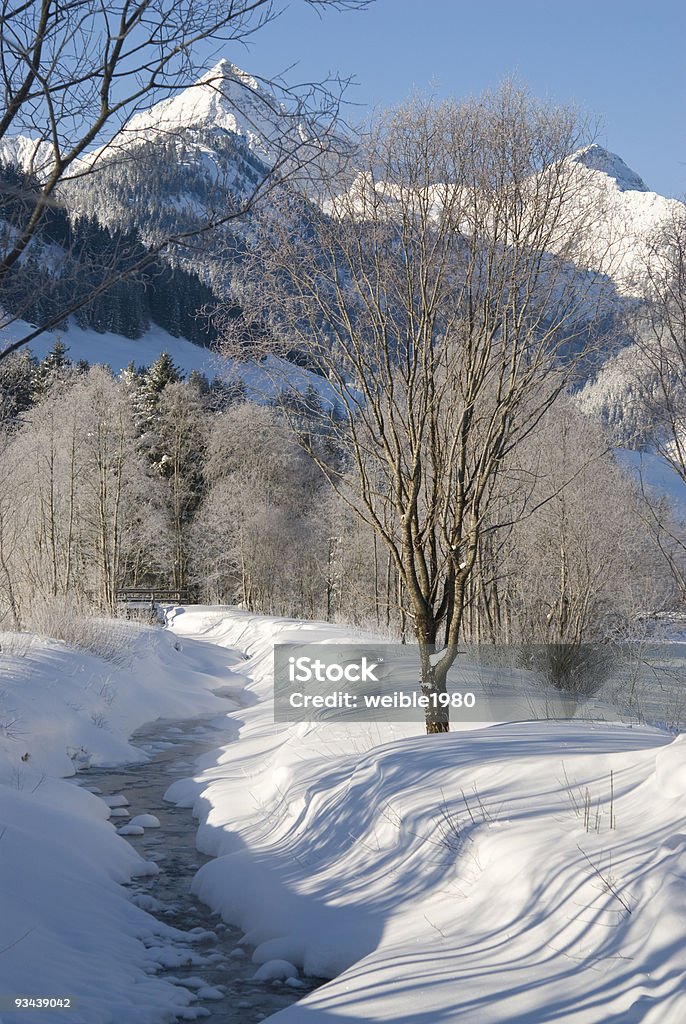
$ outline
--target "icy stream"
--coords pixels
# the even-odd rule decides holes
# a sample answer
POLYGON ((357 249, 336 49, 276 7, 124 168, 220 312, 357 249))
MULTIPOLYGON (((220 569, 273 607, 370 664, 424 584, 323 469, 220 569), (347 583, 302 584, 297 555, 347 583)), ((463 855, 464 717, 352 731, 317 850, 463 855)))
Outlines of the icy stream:
MULTIPOLYGON (((150 755, 150 761, 117 768, 91 768, 79 773, 76 782, 112 803, 125 806, 113 806, 111 820, 119 829, 140 814, 154 815, 161 827, 145 827, 144 834, 125 837, 145 859, 159 864, 159 875, 134 879, 128 885, 133 902, 165 923, 190 934, 186 942, 179 940, 151 951, 152 959, 161 964, 158 975, 194 991, 198 1000, 189 1008, 187 1020, 199 1017, 222 1024, 252 1024, 297 1001, 322 981, 303 977, 295 981, 254 981, 257 965, 251 961, 252 948, 239 945, 242 933, 236 928, 226 925, 189 891, 194 873, 210 859, 195 848, 196 823, 190 810, 164 801, 164 794, 173 781, 193 774, 193 760, 227 740, 225 733, 218 732, 207 719, 188 722, 158 721, 136 733, 131 742, 150 755)), ((218 728, 227 719, 215 719, 218 728)))

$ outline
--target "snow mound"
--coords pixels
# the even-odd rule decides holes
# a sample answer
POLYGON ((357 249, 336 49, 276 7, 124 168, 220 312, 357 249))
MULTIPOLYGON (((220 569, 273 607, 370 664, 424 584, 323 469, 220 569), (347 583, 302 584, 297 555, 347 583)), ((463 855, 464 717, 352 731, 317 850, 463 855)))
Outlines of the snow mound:
POLYGON ((286 960, 278 959, 272 959, 261 965, 253 976, 255 980, 266 981, 280 980, 284 981, 298 976, 298 970, 293 964, 286 960))
POLYGON ((129 801, 124 794, 113 794, 115 795, 105 796, 102 798, 107 805, 111 808, 117 808, 129 806, 129 801))
POLYGON ((166 798, 196 797, 199 848, 215 857, 196 874, 192 890, 227 922, 240 926, 257 962, 289 961, 307 975, 334 979, 273 1018, 286 1024, 404 1020, 408 1024, 433 1024, 464 1019, 486 1024, 598 1023, 609 1019, 654 1024, 682 1024, 685 1017, 686 966, 682 916, 686 913, 686 819, 682 805, 667 797, 655 763, 673 780, 686 747, 659 730, 611 723, 532 721, 455 731, 428 741, 419 726, 336 722, 274 727, 271 703, 274 643, 306 638, 311 642, 351 641, 350 632, 325 624, 274 620, 231 609, 210 621, 209 610, 188 609, 173 624, 179 634, 242 648, 249 657, 241 667, 260 702, 243 709, 240 742, 223 748, 191 782, 174 783, 166 798), (593 821, 584 823, 584 799, 591 803, 593 821))
POLYGON ((220 1000, 224 998, 225 993, 220 989, 216 987, 203 985, 203 986, 197 989, 197 995, 199 999, 208 1000, 220 1000))
POLYGON ((149 814, 141 814, 132 818, 129 824, 131 826, 139 826, 143 828, 160 828, 160 821, 155 815, 149 814))
POLYGON ((681 734, 670 745, 659 751, 656 757, 656 778, 658 787, 665 796, 672 799, 686 796, 686 734, 681 734))

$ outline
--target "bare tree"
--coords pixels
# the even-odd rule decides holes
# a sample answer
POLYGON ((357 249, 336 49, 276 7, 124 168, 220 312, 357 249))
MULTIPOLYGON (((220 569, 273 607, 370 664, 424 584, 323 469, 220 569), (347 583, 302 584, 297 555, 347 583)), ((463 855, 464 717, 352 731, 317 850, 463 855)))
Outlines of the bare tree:
POLYGON ((295 444, 286 424, 276 411, 259 404, 239 403, 214 418, 209 441, 206 473, 208 490, 192 526, 195 581, 210 598, 242 602, 248 608, 270 614, 309 614, 314 616, 320 611, 319 595, 323 592, 324 574, 316 558, 323 545, 318 522, 308 516, 316 484, 321 490, 321 475, 295 444))
MULTIPOLYGON (((654 231, 647 245, 635 284, 642 301, 627 314, 628 329, 635 342, 626 353, 620 353, 616 361, 621 367, 618 375, 619 395, 622 405, 622 440, 639 449, 657 453, 686 484, 686 205, 674 202, 668 218, 654 231), (626 420, 631 424, 636 421, 639 429, 627 430, 626 420)), ((686 592, 686 549, 681 510, 672 507, 664 495, 656 494, 645 479, 641 460, 640 474, 646 521, 679 589, 682 601, 686 592)), ((612 405, 607 381, 600 378, 598 390, 606 405, 612 405)))
MULTIPOLYGON (((497 562, 505 591, 492 602, 502 608, 508 625, 493 638, 501 643, 505 638, 521 643, 564 645, 573 647, 610 640, 633 639, 648 617, 667 606, 673 591, 656 556, 657 547, 644 522, 645 509, 632 477, 621 470, 608 446, 602 429, 579 412, 570 401, 561 401, 516 454, 519 474, 531 480, 533 489, 528 503, 536 510, 515 522, 497 562)), ((500 581, 496 579, 491 586, 497 592, 500 581)))
MULTIPOLYGON (((327 443, 311 430, 300 438, 336 489, 374 530, 392 558, 407 602, 420 652, 422 691, 428 697, 427 732, 448 731, 448 714, 439 704, 460 638, 468 586, 483 535, 505 525, 488 519, 494 487, 508 454, 528 436, 574 376, 582 355, 592 341, 605 296, 600 276, 582 268, 594 265, 585 248, 600 210, 591 201, 569 155, 588 140, 588 129, 573 110, 539 104, 524 91, 507 84, 499 92, 465 102, 436 105, 419 99, 385 117, 363 140, 354 179, 333 184, 316 206, 292 198, 267 222, 247 261, 244 305, 259 311, 254 333, 256 353, 298 351, 327 379, 333 398, 327 410, 311 410, 327 443)), ((228 337, 227 352, 238 352, 228 337)))
POLYGON ((638 386, 654 427, 654 440, 661 455, 686 483, 686 206, 680 204, 672 209, 671 216, 656 232, 648 248, 644 262, 642 280, 643 302, 633 318, 639 357, 635 368, 638 386))
MULTIPOLYGON (((96 172, 104 161, 132 159, 130 119, 139 109, 192 84, 198 77, 203 48, 244 45, 282 10, 281 0, 171 0, 162 4, 146 0, 116 0, 106 6, 94 0, 0 0, 0 75, 4 96, 0 113, 0 141, 5 159, 16 157, 34 179, 35 187, 27 188, 19 181, 5 181, 0 213, 12 209, 12 228, 0 251, 0 283, 24 256, 62 182, 96 172)), ((255 125, 255 133, 265 133, 271 159, 250 194, 241 197, 234 207, 175 237, 162 239, 149 254, 103 276, 97 295, 147 264, 155 255, 245 213, 274 179, 319 157, 330 141, 344 83, 339 81, 294 88, 279 81, 270 83, 277 92, 277 100, 236 69, 223 64, 221 72, 203 83, 220 94, 229 89, 232 101, 255 125)), ((60 311, 32 332, 0 349, 0 359, 55 325, 90 299, 83 297, 60 311)), ((303 0, 315 8, 363 8, 370 0, 303 0)))
POLYGON ((138 547, 140 534, 154 526, 163 528, 164 519, 154 505, 156 482, 150 475, 144 457, 138 452, 127 392, 101 367, 93 367, 88 373, 58 382, 39 404, 26 414, 21 425, 0 452, 0 478, 10 482, 0 503, 0 607, 8 608, 13 621, 26 623, 43 606, 74 599, 112 612, 125 569, 138 547))

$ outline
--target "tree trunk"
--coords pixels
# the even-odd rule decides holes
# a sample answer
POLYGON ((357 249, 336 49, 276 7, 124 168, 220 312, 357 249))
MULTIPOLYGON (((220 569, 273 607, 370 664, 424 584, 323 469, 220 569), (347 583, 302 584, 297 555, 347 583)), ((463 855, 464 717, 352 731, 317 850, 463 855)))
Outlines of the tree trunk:
POLYGON ((420 680, 420 691, 422 696, 427 698, 429 703, 425 710, 425 725, 427 734, 445 733, 449 732, 449 707, 447 701, 447 671, 454 660, 448 648, 441 652, 440 665, 435 664, 437 652, 436 643, 437 623, 423 615, 417 614, 415 618, 415 632, 419 645, 421 673, 420 680))

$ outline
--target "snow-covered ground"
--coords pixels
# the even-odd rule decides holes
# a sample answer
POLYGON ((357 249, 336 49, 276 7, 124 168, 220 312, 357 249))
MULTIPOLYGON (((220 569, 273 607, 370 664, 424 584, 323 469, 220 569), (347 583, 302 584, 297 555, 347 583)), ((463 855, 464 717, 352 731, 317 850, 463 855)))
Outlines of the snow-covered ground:
MULTIPOLYGON (((220 377, 232 383, 241 382, 244 386, 247 397, 257 401, 269 401, 285 390, 289 393, 294 389, 305 393, 308 388, 313 389, 325 405, 337 402, 334 391, 325 379, 279 357, 268 356, 262 365, 252 362, 236 363, 221 357, 216 351, 196 345, 183 338, 175 338, 154 324, 140 339, 132 340, 109 332, 99 333, 92 329, 81 328, 72 322, 67 329, 43 334, 29 346, 31 353, 40 360, 45 357, 57 341, 62 341, 67 347, 67 355, 74 363, 83 359, 92 364, 108 365, 117 375, 131 363, 137 366, 150 366, 165 351, 187 377, 195 369, 210 378, 220 377)), ((0 347, 29 333, 34 328, 23 321, 18 320, 0 332, 0 347)))
POLYGON ((686 1018, 686 944, 683 940, 686 888, 686 742, 645 727, 574 722, 506 724, 427 738, 410 726, 327 723, 274 727, 269 712, 272 643, 344 637, 329 627, 263 619, 245 614, 187 610, 173 622, 175 632, 245 649, 251 658, 243 667, 263 701, 247 711, 239 743, 228 747, 193 780, 175 783, 168 796, 194 804, 201 821, 198 847, 217 856, 196 875, 195 892, 246 932, 258 963, 281 959, 335 980, 272 1019, 300 1024, 383 1021, 423 1024, 439 1022, 639 1022, 679 1024, 686 1018))
POLYGON ((273 643, 355 640, 341 627, 259 617, 233 608, 185 608, 171 615, 170 630, 132 632, 125 663, 115 665, 44 640, 15 655, 0 653, 3 734, 0 739, 0 996, 18 989, 79 996, 82 1008, 75 1014, 1 1015, 4 1022, 56 1019, 78 1024, 155 1022, 198 1012, 185 991, 152 974, 150 946, 175 939, 165 927, 129 901, 118 883, 153 869, 111 828, 103 800, 61 779, 82 762, 119 763, 143 756, 126 742, 132 730, 148 719, 227 713, 224 688, 249 690, 239 712, 228 710, 239 738, 202 757, 192 777, 173 783, 167 798, 193 808, 199 819, 198 848, 216 858, 199 868, 193 889, 205 903, 242 929, 260 974, 282 977, 297 971, 334 979, 271 1019, 300 1024, 539 1022, 680 1024, 686 1017, 686 741, 655 729, 621 724, 541 721, 458 728, 448 735, 425 737, 419 724, 328 722, 274 725, 271 701, 273 643))
MULTIPOLYGON (((216 376, 221 367, 218 357, 209 349, 194 344, 183 338, 174 338, 155 324, 139 339, 128 339, 110 332, 100 333, 90 328, 82 328, 71 321, 67 330, 47 331, 29 345, 30 352, 39 359, 44 358, 57 341, 62 341, 68 348, 67 356, 74 362, 85 360, 92 364, 107 364, 117 375, 132 362, 137 366, 147 366, 154 362, 162 352, 167 352, 186 375, 196 370, 212 377, 216 376)), ((21 320, 16 320, 0 331, 0 350, 7 344, 26 336, 33 330, 33 326, 21 320)))
POLYGON ((180 642, 162 631, 118 625, 123 632, 116 663, 67 648, 63 643, 0 633, 0 1020, 5 1024, 64 1021, 68 1024, 147 1024, 176 1019, 177 1012, 192 1020, 202 1012, 188 991, 154 975, 155 948, 177 941, 182 935, 133 905, 121 883, 158 872, 157 865, 143 859, 107 820, 112 812, 102 799, 64 779, 88 764, 115 764, 142 760, 145 755, 127 742, 131 733, 145 722, 159 718, 184 718, 227 711, 227 701, 211 692, 236 683, 230 667, 237 659, 229 652, 180 642), (68 1010, 42 1009, 12 1011, 8 1001, 17 996, 77 998, 78 1005, 68 1010))
MULTIPOLYGON (((91 364, 109 365, 116 375, 133 362, 135 366, 148 366, 155 362, 162 352, 167 352, 186 376, 195 369, 213 379, 221 368, 218 356, 211 350, 194 344, 186 339, 173 337, 155 324, 139 339, 129 339, 110 332, 100 333, 71 324, 66 331, 48 332, 30 344, 30 350, 37 358, 44 358, 57 340, 62 340, 68 349, 67 355, 74 362, 85 359, 91 364)), ((16 325, 11 326, 16 331, 16 325)))

